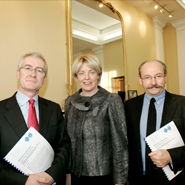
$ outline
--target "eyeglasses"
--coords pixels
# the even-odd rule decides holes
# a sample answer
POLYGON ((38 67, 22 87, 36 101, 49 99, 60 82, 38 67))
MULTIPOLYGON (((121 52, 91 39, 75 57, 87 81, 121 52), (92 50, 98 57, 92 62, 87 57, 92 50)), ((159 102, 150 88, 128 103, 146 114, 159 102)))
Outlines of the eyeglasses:
POLYGON ((165 76, 159 75, 157 75, 153 77, 150 76, 146 76, 143 78, 142 79, 148 82, 150 82, 152 79, 153 78, 157 81, 159 81, 165 76))
POLYGON ((19 68, 22 69, 27 73, 30 73, 34 70, 35 71, 36 75, 40 75, 41 76, 45 74, 45 71, 41 68, 37 68, 33 69, 33 67, 31 66, 26 66, 19 68))

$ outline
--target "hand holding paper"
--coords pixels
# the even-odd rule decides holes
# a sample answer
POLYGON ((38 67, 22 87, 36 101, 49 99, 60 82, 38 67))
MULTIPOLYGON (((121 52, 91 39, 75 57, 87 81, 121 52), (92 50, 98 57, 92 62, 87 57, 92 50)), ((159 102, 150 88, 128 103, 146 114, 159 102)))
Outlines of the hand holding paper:
POLYGON ((171 157, 168 151, 163 149, 164 150, 157 150, 150 153, 149 155, 154 164, 159 168, 163 168, 164 167, 168 164, 170 163, 171 159, 171 157))
POLYGON ((162 157, 161 159, 162 152, 164 152, 168 149, 184 146, 184 143, 182 138, 176 126, 172 120, 171 122, 166 125, 158 130, 147 137, 145 139, 146 142, 150 148, 152 152, 157 151, 154 153, 150 153, 152 161, 154 161, 154 164, 161 166, 164 166, 162 168, 167 177, 169 181, 171 180, 181 172, 182 171, 178 171, 176 174, 170 169, 169 165, 167 165, 171 160, 169 158, 167 153, 165 153, 163 164, 162 163, 162 157), (165 163, 167 163, 165 167, 165 163), (155 154, 157 155, 155 156, 154 154, 155 154))

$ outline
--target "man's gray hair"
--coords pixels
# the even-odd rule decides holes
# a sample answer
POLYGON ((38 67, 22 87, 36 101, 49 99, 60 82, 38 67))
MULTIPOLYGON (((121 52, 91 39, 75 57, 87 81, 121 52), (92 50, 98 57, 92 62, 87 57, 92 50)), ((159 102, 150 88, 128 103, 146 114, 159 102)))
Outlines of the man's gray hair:
POLYGON ((31 57, 40 58, 45 64, 45 76, 47 76, 48 68, 46 61, 42 54, 38 52, 31 52, 27 53, 21 57, 18 67, 19 71, 21 69, 23 62, 25 58, 31 56, 31 57))

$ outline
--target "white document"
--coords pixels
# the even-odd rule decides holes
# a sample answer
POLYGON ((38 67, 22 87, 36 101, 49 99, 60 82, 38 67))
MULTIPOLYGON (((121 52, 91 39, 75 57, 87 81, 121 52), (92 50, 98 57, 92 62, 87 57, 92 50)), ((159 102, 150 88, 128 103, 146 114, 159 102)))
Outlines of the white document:
MULTIPOLYGON (((161 128, 155 132, 145 138, 146 143, 147 143, 151 150, 151 151, 155 151, 159 149, 170 149, 179 147, 184 146, 184 143, 182 138, 176 126, 172 120, 171 122, 161 128)), ((167 166, 164 167, 163 170, 167 177, 169 181, 171 180, 180 173, 183 171, 179 171, 175 174, 170 168, 168 164, 167 166)))
POLYGON ((54 153, 53 149, 45 138, 38 132, 32 127, 22 136, 22 137, 10 151, 4 158, 4 159, 18 170, 25 175, 30 174, 36 173, 43 172, 48 169, 53 161, 54 157, 54 153))

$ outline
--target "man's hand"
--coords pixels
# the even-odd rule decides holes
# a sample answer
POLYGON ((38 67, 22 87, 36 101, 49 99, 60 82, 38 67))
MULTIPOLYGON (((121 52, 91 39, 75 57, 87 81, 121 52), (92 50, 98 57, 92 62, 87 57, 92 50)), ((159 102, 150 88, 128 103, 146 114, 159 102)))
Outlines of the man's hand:
POLYGON ((168 151, 166 150, 159 150, 149 153, 149 155, 154 164, 159 168, 163 168, 164 167, 171 161, 171 157, 168 151))
POLYGON ((29 176, 27 180, 25 185, 51 185, 54 181, 54 180, 50 175, 45 172, 40 172, 42 173, 31 174, 27 175, 29 176))

